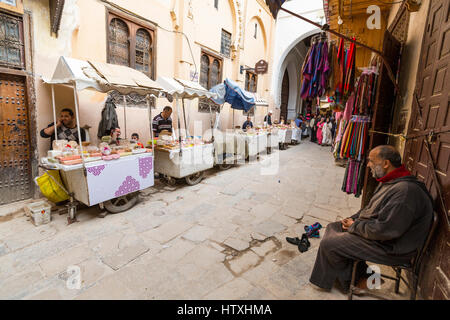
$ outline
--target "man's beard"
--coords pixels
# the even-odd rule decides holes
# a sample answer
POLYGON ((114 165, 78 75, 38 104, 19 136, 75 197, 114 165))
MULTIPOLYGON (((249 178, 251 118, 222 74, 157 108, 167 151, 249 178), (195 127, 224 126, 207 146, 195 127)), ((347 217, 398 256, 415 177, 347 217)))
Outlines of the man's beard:
POLYGON ((385 176, 385 174, 386 174, 381 165, 377 165, 371 168, 372 175, 375 179, 379 179, 385 176))
POLYGON ((74 122, 75 121, 68 121, 64 122, 64 121, 62 122, 65 127, 67 128, 71 128, 75 127, 74 122))

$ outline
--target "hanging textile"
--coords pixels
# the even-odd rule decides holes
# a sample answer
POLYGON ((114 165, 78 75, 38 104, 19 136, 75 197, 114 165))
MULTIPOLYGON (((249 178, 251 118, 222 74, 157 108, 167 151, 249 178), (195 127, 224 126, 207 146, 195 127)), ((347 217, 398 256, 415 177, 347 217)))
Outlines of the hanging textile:
MULTIPOLYGON (((341 38, 338 45, 336 53, 336 59, 333 59, 331 67, 333 71, 333 76, 334 100, 338 103, 345 101, 348 96, 353 90, 353 85, 355 81, 356 51, 356 45, 353 43, 350 44, 349 49, 345 49, 345 41, 341 38)), ((333 48, 330 50, 335 51, 335 49, 333 48)))
POLYGON ((330 70, 328 79, 327 88, 325 94, 330 97, 335 95, 336 91, 336 84, 338 83, 340 75, 340 70, 339 65, 337 59, 337 49, 336 45, 333 40, 329 45, 328 57, 330 70))
POLYGON ((336 126, 336 130, 334 142, 333 147, 333 153, 335 158, 339 158, 338 153, 338 148, 348 121, 344 118, 344 113, 342 112, 336 112, 335 116, 336 126))
MULTIPOLYGON (((346 57, 347 55, 346 61, 345 76, 343 85, 344 87, 344 91, 343 89, 344 96, 347 96, 349 92, 353 92, 353 88, 355 73, 355 60, 356 50, 356 46, 353 42, 350 44, 350 48, 346 52, 346 57)), ((357 40, 354 37, 353 40, 357 40)))
POLYGON ((323 96, 328 86, 328 79, 330 71, 328 44, 326 41, 313 41, 313 43, 307 54, 305 62, 302 69, 302 76, 301 78, 302 82, 300 94, 303 99, 314 98, 323 96))
POLYGON ((341 190, 349 194, 354 194, 356 198, 361 195, 363 187, 364 179, 364 174, 366 166, 365 167, 364 161, 353 160, 349 160, 347 164, 342 186, 341 190))
POLYGON ((119 127, 118 119, 116 111, 116 106, 114 102, 114 98, 110 95, 109 95, 105 103, 105 107, 103 108, 102 113, 101 120, 98 127, 97 137, 100 139, 104 136, 109 135, 111 130, 119 127))
POLYGON ((366 116, 362 116, 354 115, 346 127, 338 146, 339 154, 340 158, 345 159, 356 159, 361 161, 365 152, 366 142, 368 134, 368 130, 370 125, 370 117, 366 116))

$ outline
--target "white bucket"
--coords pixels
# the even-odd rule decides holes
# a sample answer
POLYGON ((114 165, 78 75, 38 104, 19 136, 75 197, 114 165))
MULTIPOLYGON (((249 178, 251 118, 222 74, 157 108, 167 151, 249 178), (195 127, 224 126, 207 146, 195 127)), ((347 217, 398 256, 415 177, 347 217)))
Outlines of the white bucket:
POLYGON ((28 204, 25 206, 25 210, 28 215, 33 219, 33 223, 37 226, 49 223, 51 220, 51 206, 47 201, 43 200, 44 201, 40 201, 28 204))

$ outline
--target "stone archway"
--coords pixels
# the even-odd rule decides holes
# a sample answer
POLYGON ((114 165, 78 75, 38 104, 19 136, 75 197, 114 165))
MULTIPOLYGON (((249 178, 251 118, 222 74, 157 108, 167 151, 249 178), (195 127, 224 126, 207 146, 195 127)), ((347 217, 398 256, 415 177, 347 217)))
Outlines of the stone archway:
POLYGON ((303 61, 301 54, 297 54, 298 58, 296 59, 291 58, 290 55, 296 55, 296 47, 304 40, 312 36, 321 32, 319 28, 312 30, 305 33, 296 38, 283 52, 280 57, 277 61, 274 69, 272 81, 273 94, 273 98, 275 107, 280 107, 281 103, 281 94, 282 84, 284 73, 290 62, 291 63, 297 64, 296 71, 291 70, 291 72, 297 73, 299 76, 301 65, 303 61))

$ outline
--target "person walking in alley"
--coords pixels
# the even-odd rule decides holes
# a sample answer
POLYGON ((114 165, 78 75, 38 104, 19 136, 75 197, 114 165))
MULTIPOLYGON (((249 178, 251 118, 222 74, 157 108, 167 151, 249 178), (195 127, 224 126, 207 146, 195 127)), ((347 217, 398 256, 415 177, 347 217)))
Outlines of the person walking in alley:
POLYGON ((316 137, 317 135, 317 141, 320 146, 322 144, 323 136, 323 132, 322 134, 323 127, 325 122, 323 117, 321 117, 320 120, 317 125, 317 132, 316 137))
POLYGON ((315 142, 317 141, 316 130, 316 123, 317 119, 315 115, 313 115, 309 123, 310 130, 311 134, 311 142, 315 142))
POLYGON ((330 120, 330 118, 327 118, 323 125, 322 130, 322 137, 323 135, 322 142, 322 146, 330 146, 332 142, 332 134, 331 130, 332 128, 332 124, 330 120))
MULTIPOLYGON (((373 176, 380 183, 368 205, 349 218, 329 224, 321 241, 310 279, 311 283, 323 289, 331 289, 336 279, 344 290, 348 290, 351 279, 353 260, 359 260, 388 265, 408 264, 422 246, 427 236, 432 222, 433 206, 432 199, 424 184, 411 174, 401 163, 400 154, 391 146, 383 145, 375 148, 369 153, 368 164, 373 176)), ((361 262, 357 271, 358 287, 362 289, 367 289, 367 265, 361 262)))

